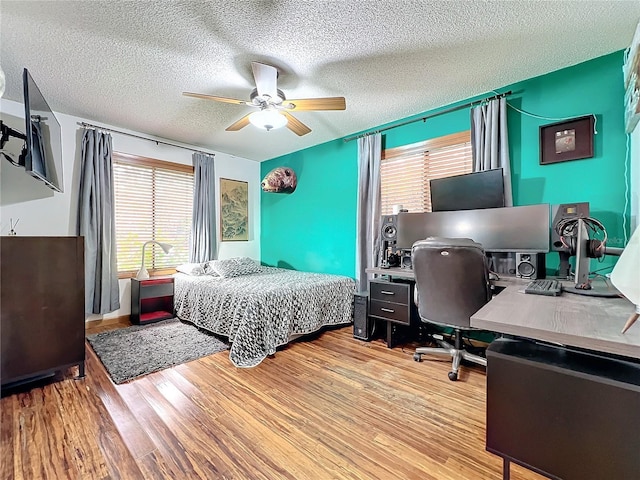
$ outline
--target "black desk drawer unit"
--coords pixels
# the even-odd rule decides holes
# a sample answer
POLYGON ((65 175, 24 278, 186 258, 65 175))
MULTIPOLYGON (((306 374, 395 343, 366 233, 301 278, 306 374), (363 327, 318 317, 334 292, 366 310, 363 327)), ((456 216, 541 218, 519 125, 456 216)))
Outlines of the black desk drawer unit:
POLYGON ((410 284, 379 281, 370 281, 369 285, 370 297, 370 316, 393 322, 409 325, 411 322, 411 307, 412 297, 410 284))

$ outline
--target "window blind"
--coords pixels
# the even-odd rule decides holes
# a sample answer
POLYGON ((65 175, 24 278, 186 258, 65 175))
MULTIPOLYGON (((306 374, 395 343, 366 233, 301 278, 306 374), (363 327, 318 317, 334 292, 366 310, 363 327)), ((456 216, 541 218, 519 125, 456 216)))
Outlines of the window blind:
POLYGON ((179 164, 114 152, 113 157, 116 231, 118 270, 120 278, 135 275, 141 264, 142 246, 149 239, 173 245, 173 250, 167 255, 158 245, 150 244, 145 248, 145 267, 152 273, 160 274, 172 273, 174 266, 188 262, 193 199, 193 166, 179 164))
POLYGON ((429 184, 430 179, 447 177, 462 174, 471 173, 473 164, 470 136, 470 131, 466 131, 383 151, 381 162, 381 213, 385 215, 392 214, 393 205, 401 205, 410 212, 431 212, 431 198, 429 184))

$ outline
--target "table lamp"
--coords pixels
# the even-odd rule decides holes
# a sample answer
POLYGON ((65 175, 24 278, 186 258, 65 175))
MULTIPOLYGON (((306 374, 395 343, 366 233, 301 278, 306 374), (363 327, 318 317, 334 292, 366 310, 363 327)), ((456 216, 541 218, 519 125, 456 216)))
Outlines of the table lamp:
POLYGON ((149 279, 149 274, 145 266, 145 248, 147 244, 151 243, 155 243, 161 247, 165 254, 168 254, 173 249, 172 245, 166 243, 162 243, 154 240, 151 240, 144 243, 142 249, 142 260, 141 267, 137 273, 135 278, 138 280, 142 280, 149 279))
POLYGON ((638 226, 634 232, 619 258, 611 274, 611 282, 623 295, 635 305, 635 311, 629 318, 623 328, 622 333, 626 332, 640 316, 640 271, 638 267, 640 264, 640 226, 638 226))

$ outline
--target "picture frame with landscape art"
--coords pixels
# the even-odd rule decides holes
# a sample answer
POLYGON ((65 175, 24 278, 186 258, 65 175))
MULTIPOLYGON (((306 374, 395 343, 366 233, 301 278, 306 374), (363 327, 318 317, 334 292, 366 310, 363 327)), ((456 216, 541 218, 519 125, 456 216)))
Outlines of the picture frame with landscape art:
POLYGON ((590 158, 594 156, 594 141, 593 136, 595 119, 593 115, 588 115, 561 122, 542 126, 541 125, 539 130, 540 138, 540 165, 544 165, 572 160, 590 158))
POLYGON ((246 182, 230 179, 220 178, 220 219, 221 241, 248 241, 248 182, 246 182))

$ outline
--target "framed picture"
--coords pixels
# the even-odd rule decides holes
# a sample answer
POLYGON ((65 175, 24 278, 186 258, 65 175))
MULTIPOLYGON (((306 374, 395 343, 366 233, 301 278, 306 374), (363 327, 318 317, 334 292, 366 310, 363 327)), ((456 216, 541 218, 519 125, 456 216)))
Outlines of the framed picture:
POLYGON ((589 115, 570 120, 543 126, 540 127, 540 164, 543 165, 560 162, 579 159, 590 158, 594 156, 594 144, 593 140, 594 122, 594 115, 589 115))
POLYGON ((242 181, 220 178, 220 219, 221 241, 248 241, 248 183, 242 181))

